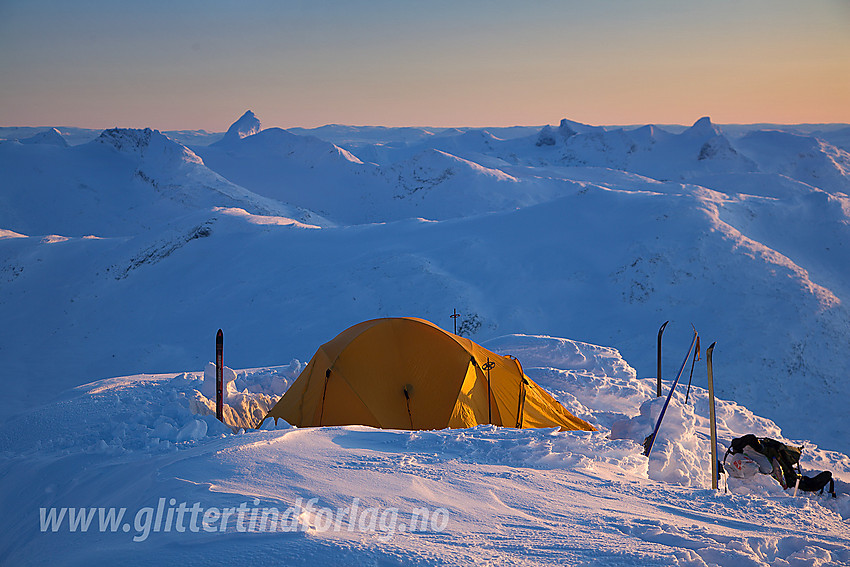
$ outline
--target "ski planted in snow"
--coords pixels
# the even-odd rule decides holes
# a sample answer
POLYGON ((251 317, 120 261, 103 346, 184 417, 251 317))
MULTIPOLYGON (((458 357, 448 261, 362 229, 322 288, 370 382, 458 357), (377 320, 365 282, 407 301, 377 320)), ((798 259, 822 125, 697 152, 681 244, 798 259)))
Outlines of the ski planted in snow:
POLYGON ((223 422, 223 332, 220 328, 216 335, 216 417, 218 420, 223 422))
POLYGON ((698 335, 696 329, 694 329, 694 336, 691 344, 673 383, 660 413, 653 431, 644 441, 644 455, 649 456, 667 408, 689 357, 697 340, 698 335))
POLYGON ((661 370, 661 350, 662 336, 666 326, 669 322, 669 319, 661 326, 658 332, 657 339, 657 397, 661 397, 662 393, 661 378, 662 375, 661 370))
POLYGON ((712 489, 718 489, 718 468, 716 428, 715 403, 713 381, 713 371, 712 356, 716 341, 710 345, 706 351, 706 360, 708 380, 709 403, 710 419, 711 467, 712 489))

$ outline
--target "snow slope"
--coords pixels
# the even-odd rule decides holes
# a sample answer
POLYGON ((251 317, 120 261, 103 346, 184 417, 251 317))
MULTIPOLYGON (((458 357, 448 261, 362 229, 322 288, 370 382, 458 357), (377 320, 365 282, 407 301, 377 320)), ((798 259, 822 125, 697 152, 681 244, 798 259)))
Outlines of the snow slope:
POLYGON ((198 210, 206 211, 215 206, 239 207, 256 213, 291 217, 304 221, 322 222, 321 218, 306 211, 284 206, 279 202, 264 198, 234 184, 207 168, 195 153, 155 130, 114 129, 105 131, 94 141, 70 148, 40 138, 30 143, 0 142, 0 166, 3 172, 4 185, 0 198, 0 226, 26 234, 60 234, 64 236, 131 236, 198 210))
MULTIPOLYGON (((103 130, 97 129, 59 126, 55 127, 33 127, 29 126, 19 127, 0 126, 0 141, 20 141, 42 135, 55 129, 68 145, 80 145, 91 141, 99 137, 103 130)), ((163 133, 173 140, 185 145, 195 144, 206 145, 220 140, 224 134, 220 132, 208 132, 204 130, 170 130, 163 133)))
MULTIPOLYGON (((506 332, 579 333, 592 342, 615 344, 650 377, 655 373, 655 329, 670 317, 666 368, 674 368, 693 322, 708 340, 718 340, 718 390, 763 412, 790 407, 800 409, 774 416, 782 425, 841 450, 845 445, 843 399, 848 360, 843 355, 848 336, 845 283, 828 288, 792 259, 746 236, 722 217, 749 205, 709 191, 685 186, 657 186, 665 192, 625 192, 588 184, 581 190, 541 205, 440 223, 413 220, 384 224, 318 230, 296 226, 259 225, 226 211, 197 213, 169 231, 142 234, 129 239, 72 239, 60 242, 34 237, 2 240, 5 290, 0 308, 8 324, 3 339, 4 366, 29 377, 10 386, 32 401, 50 392, 36 377, 54 374, 62 367, 62 387, 74 386, 89 376, 120 375, 122 370, 159 372, 205 362, 212 334, 221 326, 235 339, 230 353, 241 366, 278 363, 282 345, 302 359, 344 327, 374 316, 413 315, 441 322, 454 307, 462 313, 466 332, 481 340, 506 332), (816 405, 834 419, 813 422, 807 409, 816 405), (642 239, 624 242, 622 234, 642 234, 642 239)), ((834 255, 821 255, 825 275, 846 250, 836 244, 834 255)), ((836 219, 834 239, 840 244, 847 226, 836 219)), ((792 243, 805 251, 804 239, 792 243)))
POLYGON ((420 146, 403 153, 404 158, 382 166, 362 160, 348 151, 312 136, 300 136, 278 128, 271 128, 242 138, 230 137, 210 146, 195 148, 207 166, 253 192, 281 202, 308 209, 340 224, 358 224, 390 221, 419 217, 440 220, 517 207, 548 200, 575 185, 566 180, 540 178, 536 173, 517 176, 433 148, 420 146))
POLYGON ((557 127, 483 130, 397 129, 334 126, 312 131, 264 129, 250 111, 218 143, 188 147, 155 130, 112 129, 85 143, 67 146, 63 132, 14 129, 0 145, 0 363, 4 371, 0 438, 4 509, 21 509, 32 521, 5 516, 0 527, 0 563, 55 561, 54 544, 68 549, 66 564, 101 563, 107 555, 144 565, 163 555, 210 563, 216 551, 248 550, 260 559, 281 555, 306 562, 404 564, 522 563, 848 565, 847 503, 788 497, 768 483, 719 496, 708 491, 705 365, 697 362, 689 404, 677 393, 651 460, 640 456, 640 446, 661 407, 654 392, 656 330, 667 319, 662 375, 668 385, 696 326, 705 345, 717 340, 714 360, 721 442, 749 432, 806 443, 805 467, 835 471, 846 494, 850 442, 846 436, 850 330, 850 206, 847 159, 838 128, 735 128, 732 134, 703 118, 689 128, 599 128, 565 120, 557 127), (229 375, 230 420, 250 424, 281 394, 316 348, 353 323, 379 316, 420 316, 448 328, 457 308, 459 333, 520 357, 528 373, 576 414, 601 428, 593 435, 489 429, 417 433, 342 428, 306 431, 279 428, 237 436, 211 418, 209 371, 205 368, 217 328, 225 329, 227 365, 247 369, 229 375), (393 534, 316 530, 316 518, 301 517, 311 530, 276 535, 156 533, 136 544, 136 527, 113 535, 37 531, 41 506, 156 506, 160 497, 227 508, 259 498, 263 505, 291 506, 299 496, 319 498, 319 506, 347 505, 357 496, 370 506, 448 510, 448 532, 393 534), (544 337, 579 336, 584 343, 544 337))
MULTIPOLYGON (((693 170, 688 185, 607 167, 566 165, 556 160, 560 146, 537 146, 538 135, 499 140, 482 132, 443 132, 432 139, 451 142, 454 153, 430 148, 391 164, 368 163, 335 145, 275 128, 255 132, 255 121, 244 137, 225 140, 198 154, 152 130, 110 130, 92 143, 66 148, 44 144, 0 143, 4 179, 0 226, 9 237, 0 240, 4 289, 0 310, 5 321, 0 359, 23 378, 10 386, 17 400, 29 404, 96 376, 165 371, 204 363, 210 334, 222 326, 235 340, 230 351, 241 366, 278 363, 282 343, 303 359, 340 329, 364 319, 384 315, 416 315, 447 324, 446 313, 459 309, 465 333, 481 341, 508 332, 572 334, 600 344, 615 344, 644 377, 655 375, 654 336, 659 323, 672 318, 664 368, 674 368, 692 322, 708 340, 718 340, 718 392, 776 420, 782 427, 847 452, 843 400, 848 393, 846 348, 850 335, 847 311, 850 209, 847 195, 795 179, 787 172, 693 170), (811 420, 811 407, 825 407, 822 420, 811 420), (61 375, 56 385, 44 381, 44 375, 61 375), (487 156, 482 139, 494 146, 487 156)), ((566 140, 607 135, 659 141, 641 151, 663 164, 665 140, 691 139, 687 169, 707 141, 718 139, 718 128, 704 119, 680 135, 652 128, 607 131, 564 120, 558 131, 566 140)))
MULTIPOLYGON (((160 562, 210 564, 235 555, 290 565, 334 564, 427 565, 520 564, 713 565, 850 565, 850 483, 850 457, 808 446, 803 461, 807 470, 829 467, 837 476, 840 498, 783 494, 778 485, 727 493, 707 489, 706 391, 694 387, 689 405, 677 394, 650 459, 642 456, 640 443, 611 433, 627 424, 640 437, 653 426, 643 415, 658 412, 652 380, 640 379, 615 349, 549 337, 511 335, 487 343, 490 348, 519 355, 527 372, 575 413, 591 420, 598 432, 564 432, 480 426, 472 429, 415 432, 372 429, 360 426, 293 429, 281 422, 277 428, 234 435, 209 415, 209 373, 142 375, 98 381, 72 390, 60 400, 25 413, 0 428, 4 509, 22 511, 0 517, 0 562, 18 565, 87 565, 116 561, 133 566, 160 562), (70 510, 90 507, 125 508, 121 520, 101 529, 97 511, 87 530, 69 528, 70 510), (173 514, 182 501, 188 507, 244 510, 227 523, 173 514), (297 510, 282 528, 260 520, 264 510, 297 510), (64 524, 49 522, 49 511, 66 508, 64 524), (424 528, 415 520, 418 508, 434 512, 424 528), (170 511, 154 524, 154 509, 170 511)), ((304 365, 294 360, 287 366, 229 372, 228 402, 244 408, 283 392, 304 365)), ((779 427, 731 401, 717 401, 721 440, 746 431, 782 438, 779 427)))

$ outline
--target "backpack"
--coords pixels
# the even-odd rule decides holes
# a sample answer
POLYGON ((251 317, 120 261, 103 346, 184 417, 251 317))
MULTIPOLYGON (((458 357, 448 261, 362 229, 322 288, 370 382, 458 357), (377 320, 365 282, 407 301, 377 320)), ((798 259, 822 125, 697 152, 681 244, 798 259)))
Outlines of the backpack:
POLYGON ((748 434, 732 440, 723 460, 724 468, 728 454, 743 454, 746 447, 750 447, 757 452, 765 456, 774 466, 774 477, 785 489, 797 486, 799 480, 799 489, 805 491, 823 491, 826 485, 830 485, 828 492, 835 498, 834 483, 831 472, 825 470, 814 477, 802 475, 799 463, 803 448, 786 444, 770 438, 759 438, 752 434, 748 434))
POLYGON ((802 447, 791 446, 769 438, 761 438, 761 453, 773 462, 774 458, 778 463, 781 470, 782 481, 780 482, 784 488, 795 486, 800 475, 799 470, 799 462, 802 451, 802 447))

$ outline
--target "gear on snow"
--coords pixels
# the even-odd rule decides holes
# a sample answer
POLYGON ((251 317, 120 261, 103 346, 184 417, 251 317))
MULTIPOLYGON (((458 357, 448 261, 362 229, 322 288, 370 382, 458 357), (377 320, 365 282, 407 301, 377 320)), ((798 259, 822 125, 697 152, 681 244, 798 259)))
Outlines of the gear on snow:
POLYGON ((756 473, 770 475, 785 489, 791 487, 810 492, 822 491, 829 484, 828 492, 835 498, 834 482, 831 471, 823 471, 813 477, 803 475, 799 462, 803 448, 786 444, 770 438, 759 438, 751 433, 732 440, 729 448, 724 456, 723 465, 728 474, 732 477, 742 479, 752 478, 756 473))

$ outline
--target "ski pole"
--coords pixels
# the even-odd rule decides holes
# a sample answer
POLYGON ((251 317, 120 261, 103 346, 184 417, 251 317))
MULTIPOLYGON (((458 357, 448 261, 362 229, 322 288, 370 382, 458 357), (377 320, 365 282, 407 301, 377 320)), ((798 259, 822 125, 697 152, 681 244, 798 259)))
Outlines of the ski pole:
POLYGON ((694 347, 698 337, 696 329, 694 327, 694 336, 691 344, 684 358, 681 366, 672 385, 671 389, 666 399, 653 431, 651 435, 644 440, 644 455, 649 456, 656 437, 667 408, 689 357, 694 347))
POLYGON ((691 385, 693 374, 695 362, 700 359, 700 342, 699 337, 697 337, 696 348, 692 361, 690 372, 689 380, 686 392, 685 404, 689 403, 688 402, 689 396, 689 392, 691 385))

